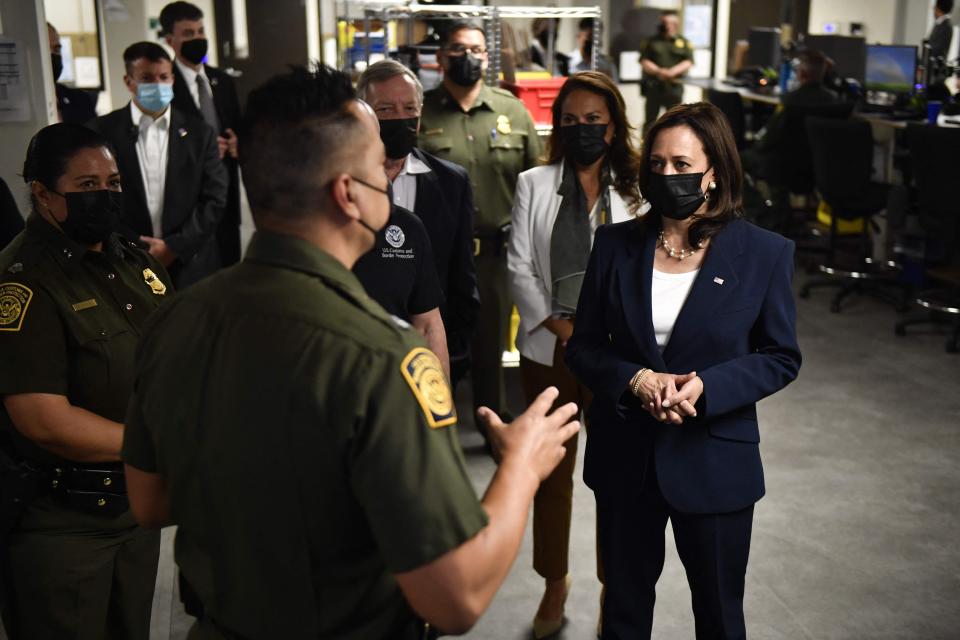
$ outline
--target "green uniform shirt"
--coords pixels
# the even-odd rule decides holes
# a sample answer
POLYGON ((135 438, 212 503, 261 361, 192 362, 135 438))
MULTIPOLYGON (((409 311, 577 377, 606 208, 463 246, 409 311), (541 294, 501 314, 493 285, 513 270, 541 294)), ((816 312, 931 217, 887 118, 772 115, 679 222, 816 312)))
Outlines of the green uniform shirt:
POLYGON ((487 518, 468 479, 455 428, 456 416, 450 391, 437 359, 408 325, 392 318, 366 294, 356 277, 335 259, 301 239, 262 232, 255 235, 243 262, 192 287, 155 316, 142 342, 124 444, 124 461, 141 469, 162 474, 170 493, 172 516, 178 527, 176 555, 180 569, 217 625, 250 640, 281 638, 416 638, 420 630, 392 575, 420 567, 464 543, 486 525, 487 518))
POLYGON ((424 151, 463 166, 471 178, 477 210, 475 229, 480 232, 492 232, 510 222, 515 186, 520 173, 537 165, 543 149, 532 120, 524 104, 508 91, 483 85, 475 103, 466 113, 442 84, 425 94, 418 143, 424 151))
MULTIPOLYGON (((664 68, 670 68, 684 61, 693 61, 693 48, 690 42, 679 35, 673 38, 658 35, 648 41, 641 53, 642 59, 648 59, 658 66, 664 68)), ((682 82, 679 78, 669 83, 649 77, 646 81, 651 84, 653 89, 667 89, 680 86, 682 82)))
MULTIPOLYGON (((147 317, 173 293, 166 271, 146 253, 113 235, 101 252, 90 251, 71 240, 36 213, 29 218, 25 229, 0 255, 0 394, 46 393, 66 396, 71 404, 122 424, 131 394, 136 343, 147 317)), ((6 410, 0 404, 0 419, 22 457, 43 464, 57 464, 62 460, 38 447, 15 431, 6 410)))

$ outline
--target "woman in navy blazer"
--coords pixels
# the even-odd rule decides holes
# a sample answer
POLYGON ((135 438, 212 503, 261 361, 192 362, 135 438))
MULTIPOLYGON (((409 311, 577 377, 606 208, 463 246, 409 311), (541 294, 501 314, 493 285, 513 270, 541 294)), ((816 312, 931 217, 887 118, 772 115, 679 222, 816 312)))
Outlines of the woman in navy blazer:
POLYGON ((642 218, 598 229, 577 308, 575 329, 565 359, 579 380, 593 391, 584 475, 597 500, 599 546, 607 585, 602 614, 602 638, 650 637, 656 584, 664 563, 664 530, 669 518, 690 585, 698 638, 745 638, 742 603, 754 504, 764 494, 756 403, 794 380, 802 363, 795 330, 795 307, 792 290, 793 242, 740 219, 742 174, 733 136, 724 115, 711 104, 680 105, 665 113, 647 133, 641 154, 640 189, 652 208, 642 218))

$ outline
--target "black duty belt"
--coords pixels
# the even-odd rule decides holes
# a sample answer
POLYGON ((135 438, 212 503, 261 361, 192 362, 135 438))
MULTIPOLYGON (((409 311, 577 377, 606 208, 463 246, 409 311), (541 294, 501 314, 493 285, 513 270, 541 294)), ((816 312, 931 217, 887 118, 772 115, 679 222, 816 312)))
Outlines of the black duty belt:
POLYGON ((62 505, 91 514, 114 518, 129 509, 125 477, 122 469, 101 469, 67 466, 58 466, 48 470, 47 476, 52 497, 62 505))

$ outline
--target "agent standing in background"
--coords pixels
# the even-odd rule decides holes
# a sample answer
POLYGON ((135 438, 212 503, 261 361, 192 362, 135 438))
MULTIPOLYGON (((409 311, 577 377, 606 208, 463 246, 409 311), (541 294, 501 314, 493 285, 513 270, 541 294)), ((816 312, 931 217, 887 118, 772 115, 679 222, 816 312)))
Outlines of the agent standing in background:
POLYGON ((657 35, 650 40, 641 54, 641 64, 643 71, 641 89, 645 98, 645 117, 643 128, 644 135, 656 120, 662 109, 667 109, 681 103, 683 95, 682 79, 693 65, 693 48, 689 41, 681 36, 679 18, 676 11, 668 10, 662 13, 657 35))
POLYGON ((473 183, 477 212, 474 227, 474 251, 481 306, 476 333, 472 342, 472 379, 474 407, 487 406, 499 413, 507 411, 502 365, 502 354, 507 345, 512 306, 507 286, 506 245, 509 234, 510 215, 517 178, 521 172, 536 165, 542 148, 533 122, 524 104, 507 91, 487 86, 482 79, 488 64, 488 52, 483 29, 468 22, 456 22, 444 33, 438 58, 444 74, 442 86, 426 93, 421 117, 419 146, 429 153, 464 167, 473 183))

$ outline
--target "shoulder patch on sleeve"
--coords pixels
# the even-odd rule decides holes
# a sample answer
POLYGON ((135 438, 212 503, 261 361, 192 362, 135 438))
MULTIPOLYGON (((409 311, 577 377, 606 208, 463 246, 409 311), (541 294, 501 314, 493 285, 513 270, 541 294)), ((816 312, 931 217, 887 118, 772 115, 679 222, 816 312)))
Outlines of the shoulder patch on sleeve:
POLYGON ((451 390, 439 360, 436 355, 426 348, 418 347, 410 351, 401 363, 401 371, 423 411, 429 426, 435 429, 455 424, 458 420, 451 390))
POLYGON ((27 310, 33 294, 31 289, 19 283, 9 282, 0 285, 0 331, 20 331, 27 310))

